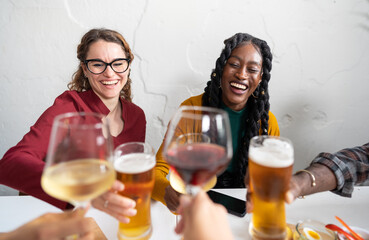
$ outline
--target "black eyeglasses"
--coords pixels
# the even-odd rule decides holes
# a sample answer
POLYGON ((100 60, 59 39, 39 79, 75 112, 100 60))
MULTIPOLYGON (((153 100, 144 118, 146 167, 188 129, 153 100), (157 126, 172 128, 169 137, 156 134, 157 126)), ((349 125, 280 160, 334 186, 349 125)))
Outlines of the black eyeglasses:
POLYGON ((106 70, 107 66, 110 66, 114 72, 119 73, 123 73, 128 69, 130 61, 130 59, 124 58, 119 58, 109 63, 107 63, 99 59, 93 59, 85 60, 84 62, 90 72, 94 74, 100 74, 104 72, 106 70))

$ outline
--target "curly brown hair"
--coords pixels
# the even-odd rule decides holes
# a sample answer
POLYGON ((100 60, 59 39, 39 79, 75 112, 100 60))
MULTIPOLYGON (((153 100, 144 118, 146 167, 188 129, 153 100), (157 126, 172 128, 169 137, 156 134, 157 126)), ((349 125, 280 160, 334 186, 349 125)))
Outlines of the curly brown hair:
MULTIPOLYGON (((79 92, 85 91, 91 89, 90 84, 88 80, 85 76, 82 67, 82 65, 86 59, 87 54, 89 50, 90 45, 100 40, 116 43, 122 46, 123 51, 126 53, 126 57, 130 60, 130 64, 133 60, 134 56, 128 44, 124 38, 121 34, 113 30, 101 28, 99 29, 92 29, 85 34, 82 38, 80 43, 77 48, 77 57, 80 62, 78 69, 72 76, 72 81, 67 84, 69 90, 75 90, 79 92)), ((120 94, 121 97, 130 102, 132 101, 131 90, 131 83, 130 74, 129 72, 127 82, 121 91, 120 94)))

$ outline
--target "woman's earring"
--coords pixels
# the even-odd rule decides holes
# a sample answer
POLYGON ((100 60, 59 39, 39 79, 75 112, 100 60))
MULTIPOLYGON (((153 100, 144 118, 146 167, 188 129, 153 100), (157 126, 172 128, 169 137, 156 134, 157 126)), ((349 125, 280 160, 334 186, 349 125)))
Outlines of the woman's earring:
POLYGON ((259 91, 260 84, 258 84, 257 88, 256 88, 252 94, 251 94, 253 98, 258 99, 258 96, 255 96, 254 93, 258 91, 259 91))
MULTIPOLYGON (((255 91, 251 94, 253 98, 254 97, 256 99, 258 99, 258 96, 255 96, 254 93, 255 91)), ((262 91, 261 91, 259 95, 264 95, 265 94, 264 90, 262 91)))

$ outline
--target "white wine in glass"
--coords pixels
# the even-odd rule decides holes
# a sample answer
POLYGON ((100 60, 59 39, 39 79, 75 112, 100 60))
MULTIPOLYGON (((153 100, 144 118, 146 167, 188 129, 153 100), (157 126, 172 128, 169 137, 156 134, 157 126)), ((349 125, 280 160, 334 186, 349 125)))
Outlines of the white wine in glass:
POLYGON ((46 162, 41 181, 42 187, 46 193, 56 198, 73 204, 76 208, 80 207, 84 208, 93 199, 97 197, 109 189, 115 180, 116 176, 113 164, 112 140, 110 133, 108 120, 102 115, 97 113, 77 112, 59 115, 55 117, 52 129, 46 162))

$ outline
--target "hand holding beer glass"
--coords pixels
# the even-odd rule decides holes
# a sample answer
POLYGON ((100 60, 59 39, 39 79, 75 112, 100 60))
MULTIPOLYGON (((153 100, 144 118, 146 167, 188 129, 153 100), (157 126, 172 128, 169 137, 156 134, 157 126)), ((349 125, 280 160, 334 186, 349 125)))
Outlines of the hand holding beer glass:
POLYGON ((253 240, 283 240, 287 239, 287 229, 285 213, 285 205, 284 198, 285 194, 288 189, 291 176, 294 159, 294 153, 292 143, 287 138, 268 136, 255 136, 250 140, 249 151, 249 163, 250 187, 252 192, 253 212, 249 230, 253 240))
POLYGON ((141 239, 139 240, 149 239, 152 233, 151 214, 150 209, 151 195, 154 184, 154 167, 156 162, 153 148, 148 144, 136 142, 129 143, 123 144, 116 148, 115 153, 114 167, 117 174, 117 179, 124 184, 124 190, 117 193, 123 196, 130 198, 136 201, 137 214, 130 218, 130 223, 119 223, 118 237, 120 240, 127 239, 136 240, 141 239))
POLYGON ((55 117, 52 128, 47 157, 45 167, 42 175, 41 184, 45 192, 58 199, 69 202, 75 206, 85 208, 92 199, 97 197, 109 189, 115 180, 115 173, 112 162, 112 144, 108 121, 105 116, 97 113, 74 112, 59 115, 55 117))

